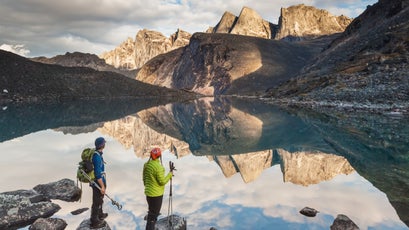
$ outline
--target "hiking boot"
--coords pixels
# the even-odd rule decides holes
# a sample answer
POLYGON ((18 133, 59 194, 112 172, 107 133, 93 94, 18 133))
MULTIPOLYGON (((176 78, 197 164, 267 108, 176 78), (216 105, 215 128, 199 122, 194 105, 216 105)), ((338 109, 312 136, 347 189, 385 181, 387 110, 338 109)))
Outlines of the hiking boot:
POLYGON ((97 229, 105 227, 106 223, 105 221, 101 220, 100 221, 92 223, 91 222, 90 229, 97 229))
POLYGON ((101 220, 103 220, 107 218, 108 214, 109 213, 103 213, 101 214, 97 217, 101 220))

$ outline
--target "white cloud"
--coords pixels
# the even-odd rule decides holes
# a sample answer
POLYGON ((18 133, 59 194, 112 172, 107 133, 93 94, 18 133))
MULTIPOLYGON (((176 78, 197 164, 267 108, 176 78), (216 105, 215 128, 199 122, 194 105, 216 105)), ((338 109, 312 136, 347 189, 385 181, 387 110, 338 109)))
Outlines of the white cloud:
POLYGON ((0 47, 0 49, 14 53, 24 57, 28 55, 30 52, 31 51, 25 48, 24 49, 25 45, 20 44, 16 45, 2 44, 0 47))

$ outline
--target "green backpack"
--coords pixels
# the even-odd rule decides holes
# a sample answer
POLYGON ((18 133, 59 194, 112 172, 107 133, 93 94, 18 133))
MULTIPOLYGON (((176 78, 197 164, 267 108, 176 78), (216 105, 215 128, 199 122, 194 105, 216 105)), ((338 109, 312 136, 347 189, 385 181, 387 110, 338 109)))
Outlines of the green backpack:
POLYGON ((92 158, 95 152, 95 148, 87 148, 82 151, 81 157, 82 161, 79 162, 79 164, 77 172, 77 179, 82 182, 85 183, 90 183, 90 182, 95 180, 94 169, 92 161, 92 158), (85 173, 86 175, 83 174, 85 173))

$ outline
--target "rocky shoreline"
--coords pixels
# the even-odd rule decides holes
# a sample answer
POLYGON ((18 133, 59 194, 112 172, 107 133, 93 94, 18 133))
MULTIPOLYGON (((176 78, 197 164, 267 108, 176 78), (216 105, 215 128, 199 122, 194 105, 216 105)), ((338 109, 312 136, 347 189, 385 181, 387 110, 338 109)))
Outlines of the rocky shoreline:
MULTIPOLYGON (((59 181, 46 184, 41 184, 36 186, 30 190, 19 190, 1 193, 0 194, 0 229, 16 229, 30 225, 38 221, 41 222, 45 222, 44 218, 50 217, 62 208, 59 205, 52 202, 51 199, 56 199, 71 202, 78 201, 81 195, 81 191, 71 179, 63 179, 59 181)), ((67 224, 64 220, 50 218, 46 221, 50 229, 64 229, 67 224)), ((29 229, 42 229, 34 227, 29 229)))
MULTIPOLYGON (((65 229, 67 225, 66 221, 59 218, 52 218, 52 216, 62 208, 59 205, 52 202, 51 199, 55 199, 70 202, 78 201, 81 196, 81 191, 73 181, 69 179, 62 179, 58 181, 45 184, 36 185, 32 190, 19 190, 0 193, 0 229, 8 229, 12 230, 28 226, 30 230, 61 230, 65 229)), ((331 230, 352 229, 350 230, 360 229, 357 225, 345 215, 339 214, 330 227, 331 230)), ((187 228, 186 219, 172 214, 171 218, 173 229, 186 230, 187 228)), ((320 212, 310 207, 306 207, 299 212, 307 217, 314 217, 320 212)), ((166 217, 158 220, 156 229, 168 229, 170 221, 166 217)), ((77 230, 86 230, 90 229, 90 219, 84 219, 77 228, 77 230)), ((101 230, 109 230, 111 229, 107 223, 101 230)), ((85 211, 81 208, 80 212, 85 211)), ((209 228, 215 230, 215 227, 209 228)))
POLYGON ((307 100, 285 99, 280 99, 262 98, 261 100, 271 104, 274 104, 285 107, 298 108, 308 109, 312 109, 318 112, 327 111, 350 112, 369 112, 378 114, 393 115, 398 116, 400 115, 405 116, 409 116, 409 102, 381 103, 376 104, 370 103, 365 103, 344 101, 316 100, 307 100))

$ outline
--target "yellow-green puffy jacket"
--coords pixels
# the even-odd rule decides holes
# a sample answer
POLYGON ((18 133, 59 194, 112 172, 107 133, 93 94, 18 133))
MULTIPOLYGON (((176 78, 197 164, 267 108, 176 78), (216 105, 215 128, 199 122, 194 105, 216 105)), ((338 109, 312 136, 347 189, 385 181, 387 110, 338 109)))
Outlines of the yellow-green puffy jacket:
POLYGON ((173 174, 169 172, 166 176, 164 176, 165 172, 165 168, 161 165, 158 157, 158 159, 154 160, 150 160, 144 164, 143 173, 143 181, 145 188, 145 195, 151 197, 155 197, 160 196, 164 194, 164 188, 166 184, 171 178, 173 174))

